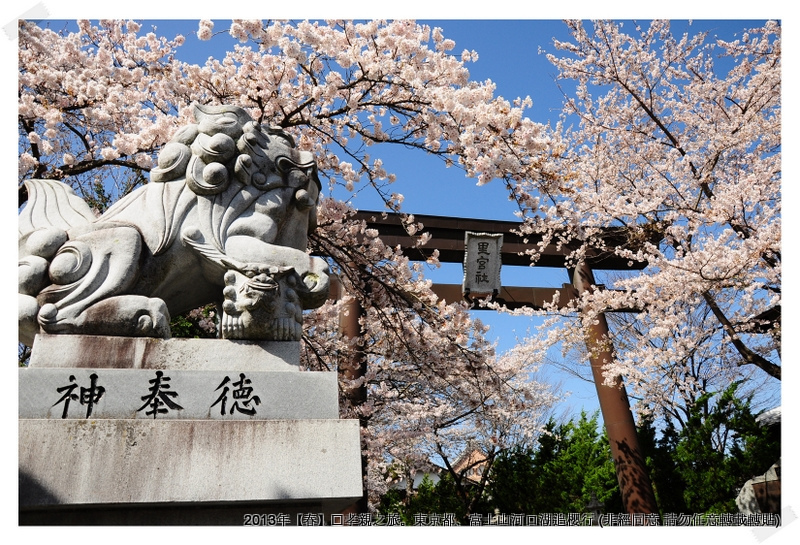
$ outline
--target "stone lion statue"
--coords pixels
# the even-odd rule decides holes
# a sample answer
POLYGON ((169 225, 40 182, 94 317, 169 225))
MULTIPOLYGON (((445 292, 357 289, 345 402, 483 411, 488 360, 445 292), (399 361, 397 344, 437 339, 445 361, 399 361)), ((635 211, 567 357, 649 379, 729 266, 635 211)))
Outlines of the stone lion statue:
POLYGON ((36 333, 170 337, 169 317, 214 302, 221 310, 219 328, 223 339, 300 340, 303 310, 320 306, 328 297, 329 279, 326 261, 306 254, 308 234, 315 228, 320 184, 312 154, 297 149, 291 136, 278 129, 266 128, 254 122, 242 108, 228 106, 208 107, 194 105, 195 124, 184 127, 164 146, 148 183, 118 201, 99 218, 67 185, 53 180, 26 180, 29 199, 19 218, 19 341, 31 346, 36 333))

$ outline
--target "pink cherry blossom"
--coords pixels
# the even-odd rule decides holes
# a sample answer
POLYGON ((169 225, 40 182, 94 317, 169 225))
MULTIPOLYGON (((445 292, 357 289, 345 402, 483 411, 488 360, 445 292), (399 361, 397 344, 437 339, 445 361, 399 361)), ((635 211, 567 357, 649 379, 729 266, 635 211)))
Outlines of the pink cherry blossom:
MULTIPOLYGON (((746 33, 740 40, 707 42, 705 34, 673 36, 668 21, 655 21, 628 34, 620 24, 600 21, 588 25, 570 20, 571 40, 554 44, 558 52, 548 55, 562 80, 575 82, 575 93, 565 101, 564 114, 575 120, 576 128, 563 131, 563 152, 537 176, 513 181, 526 232, 563 245, 576 263, 589 249, 607 251, 648 266, 642 271, 608 276, 602 280, 608 289, 594 291, 572 308, 592 308, 585 320, 606 309, 640 309, 639 314, 613 320, 612 338, 617 356, 605 369, 609 380, 622 375, 641 413, 675 409, 676 399, 699 391, 698 380, 729 381, 744 378, 780 379, 781 217, 781 27, 774 21, 746 33), (624 228, 628 242, 606 249, 597 234, 608 228, 624 228)), ((531 342, 542 352, 559 345, 565 350, 585 351, 581 320, 559 322, 557 336, 542 333, 531 342)))
MULTIPOLYGON (((404 195, 390 187, 396 179, 379 157, 369 155, 374 146, 399 146, 437 155, 484 183, 513 171, 515 176, 533 175, 550 154, 553 134, 523 115, 529 103, 515 105, 494 96, 494 84, 471 82, 465 64, 478 54, 452 55, 454 44, 439 30, 410 21, 272 22, 233 20, 228 33, 239 42, 221 58, 210 57, 202 66, 179 61, 184 36, 158 37, 148 24, 120 21, 78 22, 78 32, 55 32, 31 22, 22 22, 19 35, 20 180, 34 176, 60 179, 91 197, 100 177, 116 184, 104 189, 113 200, 144 182, 157 154, 178 127, 189 121, 190 104, 235 104, 247 109, 257 122, 282 128, 294 136, 300 148, 314 153, 323 179, 352 193, 366 189, 378 192, 389 210, 399 211, 404 195)), ((486 327, 461 304, 445 304, 437 299, 424 275, 425 267, 438 265, 435 254, 427 263, 413 263, 396 247, 386 246, 364 223, 353 220, 351 207, 327 198, 320 204, 318 229, 311 237, 309 250, 329 256, 347 295, 307 314, 302 362, 308 369, 340 370, 342 392, 366 388, 366 398, 359 401, 344 395, 343 416, 361 419, 364 449, 369 462, 367 487, 373 500, 387 487, 388 466, 396 463, 411 472, 432 456, 451 457, 470 444, 480 444, 494 453, 538 432, 555 397, 551 386, 531 379, 539 362, 510 355, 499 357, 485 338, 486 327), (342 309, 354 297, 363 310, 361 335, 354 339, 343 337, 338 326, 342 309), (348 378, 347 371, 356 356, 367 359, 366 374, 348 378)), ((422 245, 431 237, 411 214, 402 218, 408 233, 422 245)), ((212 21, 202 20, 196 29, 199 40, 222 39, 212 21)))

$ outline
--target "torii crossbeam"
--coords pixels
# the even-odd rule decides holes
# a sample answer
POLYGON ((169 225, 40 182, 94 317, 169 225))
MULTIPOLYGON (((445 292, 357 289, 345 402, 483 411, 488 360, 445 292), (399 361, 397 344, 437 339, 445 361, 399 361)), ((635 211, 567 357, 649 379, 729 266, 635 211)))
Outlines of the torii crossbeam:
MULTIPOLYGON (((609 331, 605 316, 601 313, 598 322, 586 328, 586 340, 593 376, 625 507, 628 513, 658 513, 655 498, 636 434, 636 430, 626 391, 621 378, 617 376, 615 386, 605 386, 602 368, 614 358, 608 342, 609 331)), ((471 219, 423 215, 414 215, 414 220, 422 224, 431 237, 423 247, 417 246, 417 239, 406 232, 399 214, 362 211, 355 213, 354 219, 365 221, 368 228, 377 230, 382 241, 387 245, 400 247, 405 255, 413 260, 427 260, 437 249, 439 262, 464 263, 466 232, 503 233, 501 264, 530 266, 531 261, 525 250, 533 248, 537 241, 519 234, 521 223, 517 222, 471 219)), ((601 289, 595 282, 592 269, 615 270, 642 270, 647 264, 621 258, 611 253, 589 253, 585 260, 572 268, 567 267, 566 257, 571 249, 549 245, 542 251, 536 267, 566 268, 573 282, 560 288, 524 287, 503 287, 493 298, 511 308, 529 307, 540 308, 552 301, 555 292, 559 291, 559 304, 563 305, 586 291, 601 289)), ((462 286, 457 284, 435 284, 431 287, 437 295, 448 303, 463 300, 462 286)), ((625 230, 606 230, 603 236, 609 249, 628 242, 625 230)), ((345 335, 358 336, 357 309, 349 309, 350 319, 344 321, 345 335)))

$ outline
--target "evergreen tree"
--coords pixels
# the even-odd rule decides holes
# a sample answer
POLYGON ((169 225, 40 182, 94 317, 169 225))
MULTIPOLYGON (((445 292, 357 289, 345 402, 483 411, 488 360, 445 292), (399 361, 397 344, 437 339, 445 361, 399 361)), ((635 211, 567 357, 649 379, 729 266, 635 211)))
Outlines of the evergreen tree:
MULTIPOLYGON (((450 516, 459 524, 464 525, 468 523, 469 515, 467 506, 470 502, 471 498, 464 499, 459 493, 452 476, 444 472, 442 477, 436 484, 428 475, 424 476, 414 493, 411 497, 406 497, 402 491, 395 489, 390 490, 382 498, 378 509, 382 514, 398 513, 404 525, 418 525, 431 524, 431 515, 450 516)), ((477 503, 476 513, 488 513, 490 508, 486 500, 480 499, 477 503)), ((477 491, 478 487, 468 490, 473 493, 477 491)))
POLYGON ((750 478, 767 470, 780 456, 779 442, 775 442, 769 430, 759 425, 750 409, 750 399, 741 400, 735 395, 738 384, 734 383, 719 395, 715 403, 711 404, 713 393, 706 394, 692 409, 688 424, 681 432, 674 453, 678 472, 685 484, 684 495, 687 511, 700 513, 736 512, 735 499, 741 486, 750 478))
POLYGON ((607 437, 599 431, 597 412, 590 419, 584 411, 577 421, 558 424, 551 420, 540 437, 537 449, 519 448, 510 450, 500 456, 495 462, 491 476, 489 490, 492 506, 502 513, 521 513, 530 514, 553 513, 584 513, 594 494, 603 503, 607 511, 620 512, 622 508, 620 495, 607 437))
MULTIPOLYGON (((499 512, 508 514, 517 513, 534 514, 541 511, 538 494, 543 471, 532 462, 536 452, 531 447, 517 446, 500 455, 493 467, 489 493, 491 494, 491 503, 499 512)), ((552 420, 547 426, 552 426, 552 420)))
POLYGON ((751 409, 751 396, 743 399, 736 396, 739 383, 734 383, 721 393, 705 393, 690 409, 686 425, 678 430, 672 420, 667 420, 659 438, 655 439, 655 427, 651 421, 644 421, 640 429, 640 440, 645 453, 659 508, 662 513, 736 513, 735 498, 745 482, 754 476, 762 474, 780 458, 780 428, 761 427, 751 409))
POLYGON ((683 496, 685 485, 678 472, 677 465, 673 455, 678 441, 679 432, 675 427, 672 420, 668 420, 665 427, 658 438, 656 428, 651 418, 644 418, 637 431, 641 449, 646 459, 647 466, 660 514, 688 512, 683 496))
MULTIPOLYGON (((668 513, 733 513, 737 511, 735 499, 742 485, 753 476, 762 474, 780 458, 780 428, 759 425, 751 409, 751 397, 738 398, 736 382, 720 394, 706 393, 691 408, 685 425, 679 428, 669 419, 659 431, 651 419, 643 419, 638 430, 640 444, 644 453, 661 515, 668 513)), ((560 423, 550 419, 534 446, 518 445, 502 452, 494 459, 485 494, 472 512, 533 515, 549 513, 585 513, 593 493, 602 504, 604 513, 622 513, 623 507, 607 437, 599 426, 597 413, 589 417, 583 412, 578 419, 560 423)), ((383 497, 380 512, 399 512, 405 524, 416 524, 419 515, 452 513, 464 524, 469 514, 452 478, 447 475, 435 484, 426 477, 413 496, 403 501, 400 491, 392 491, 383 497)))

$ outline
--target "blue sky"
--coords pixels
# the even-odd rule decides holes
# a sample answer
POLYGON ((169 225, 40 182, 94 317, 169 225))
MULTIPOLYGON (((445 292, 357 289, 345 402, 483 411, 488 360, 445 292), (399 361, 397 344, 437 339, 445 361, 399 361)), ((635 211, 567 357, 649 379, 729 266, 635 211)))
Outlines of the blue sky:
MULTIPOLYGON (((593 7, 581 9, 582 2, 572 2, 573 13, 552 14, 552 8, 537 8, 535 13, 521 13, 517 7, 506 9, 515 2, 492 2, 493 7, 467 13, 457 11, 449 4, 440 2, 434 10, 416 2, 404 3, 405 9, 380 10, 362 2, 346 7, 305 3, 299 7, 275 6, 229 10, 220 5, 193 10, 190 17, 178 7, 163 8, 156 3, 147 2, 112 7, 96 2, 84 2, 70 9, 44 3, 22 3, 18 14, 9 13, 9 18, 19 16, 32 9, 28 18, 73 19, 80 17, 131 17, 146 24, 157 19, 173 18, 158 23, 158 31, 169 37, 179 32, 188 38, 178 53, 182 60, 201 64, 209 55, 224 56, 225 35, 208 42, 200 42, 193 36, 199 17, 218 20, 217 29, 222 30, 230 17, 312 18, 334 16, 361 18, 384 17, 409 17, 443 29, 444 36, 456 42, 455 53, 465 49, 478 51, 479 61, 467 64, 473 80, 491 79, 497 85, 496 94, 510 100, 530 95, 534 105, 526 114, 539 123, 556 122, 563 98, 554 79, 555 70, 539 49, 554 52, 552 38, 567 39, 568 35, 560 17, 592 15, 593 7), (515 18, 497 19, 499 13, 512 14, 515 18), (453 19, 454 14, 470 19, 453 19)), ((500 182, 478 187, 457 169, 446 169, 440 161, 416 152, 409 154, 376 147, 373 153, 383 158, 388 171, 398 175, 394 190, 405 194, 404 211, 412 213, 505 220, 514 220, 514 208, 500 182)), ((492 327, 490 338, 497 339, 499 351, 507 350, 535 324, 536 320, 510 317, 483 310, 476 315, 492 327)), ((689 27, 686 21, 690 12, 674 16, 673 32, 709 30, 711 34, 727 38, 747 27, 759 25, 761 21, 707 21, 718 14, 692 11, 692 16, 699 18, 689 27)), ((502 273, 503 284, 511 286, 558 286, 569 280, 565 271, 506 266, 502 273)), ((565 388, 574 392, 568 403, 570 413, 578 413, 582 407, 593 412, 597 407, 593 386, 570 380, 561 373, 551 372, 552 380, 564 380, 565 388)), ((436 282, 461 283, 461 264, 446 264, 428 275, 436 282)), ((351 202, 361 210, 379 210, 382 204, 366 191, 351 202)), ((619 14, 619 19, 627 19, 638 14, 606 5, 606 15, 619 14)), ((728 10, 726 15, 734 17, 736 12, 728 10)))

